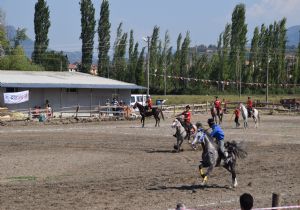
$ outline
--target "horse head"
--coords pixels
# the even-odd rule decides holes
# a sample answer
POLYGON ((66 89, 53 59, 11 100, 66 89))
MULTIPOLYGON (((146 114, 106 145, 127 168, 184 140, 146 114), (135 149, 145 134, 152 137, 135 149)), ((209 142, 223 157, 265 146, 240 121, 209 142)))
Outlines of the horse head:
POLYGON ((139 102, 135 102, 134 106, 133 104, 133 109, 136 109, 137 107, 137 103, 139 102))
POLYGON ((171 127, 174 128, 176 128, 180 126, 181 124, 179 120, 178 119, 177 117, 175 120, 174 118, 174 120, 171 127))

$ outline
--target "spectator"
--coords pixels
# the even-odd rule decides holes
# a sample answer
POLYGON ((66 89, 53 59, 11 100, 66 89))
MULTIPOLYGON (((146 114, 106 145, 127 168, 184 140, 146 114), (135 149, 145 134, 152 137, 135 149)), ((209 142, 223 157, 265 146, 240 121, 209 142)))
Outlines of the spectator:
POLYGON ((176 206, 176 210, 186 210, 186 208, 184 204, 180 203, 179 202, 176 206))
POLYGON ((245 193, 241 195, 240 198, 240 204, 241 210, 251 210, 253 206, 253 196, 252 198, 251 194, 247 193, 245 193))

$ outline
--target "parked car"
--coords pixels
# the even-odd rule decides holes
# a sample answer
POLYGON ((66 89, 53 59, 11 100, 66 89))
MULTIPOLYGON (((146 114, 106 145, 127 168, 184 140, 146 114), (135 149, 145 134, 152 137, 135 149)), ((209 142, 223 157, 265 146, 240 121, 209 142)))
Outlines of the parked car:
POLYGON ((144 106, 146 105, 146 95, 144 94, 132 94, 131 97, 130 101, 130 105, 132 106, 137 102, 144 106))

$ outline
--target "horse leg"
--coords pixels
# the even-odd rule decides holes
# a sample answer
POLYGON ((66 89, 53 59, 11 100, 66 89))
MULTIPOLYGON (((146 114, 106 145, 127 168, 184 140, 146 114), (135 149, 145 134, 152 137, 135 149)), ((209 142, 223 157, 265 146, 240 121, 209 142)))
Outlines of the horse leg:
POLYGON ((144 124, 145 118, 143 115, 141 120, 142 122, 142 126, 144 129, 144 124))
POLYGON ((158 127, 160 127, 160 119, 157 113, 157 117, 158 127))
POLYGON ((238 183, 236 178, 235 165, 234 163, 230 163, 230 171, 232 175, 232 186, 233 188, 237 187, 238 183))
POLYGON ((183 137, 179 135, 178 134, 177 143, 177 152, 180 152, 181 146, 183 142, 183 137))

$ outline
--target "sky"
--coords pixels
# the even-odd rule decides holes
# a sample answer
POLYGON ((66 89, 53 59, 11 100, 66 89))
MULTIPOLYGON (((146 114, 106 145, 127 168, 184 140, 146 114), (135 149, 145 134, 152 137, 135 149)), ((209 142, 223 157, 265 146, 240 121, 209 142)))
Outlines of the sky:
MULTIPOLYGON (((143 42, 143 37, 150 36, 155 25, 160 26, 160 37, 162 40, 167 29, 171 37, 171 45, 175 46, 179 32, 185 36, 186 31, 190 31, 191 42, 191 46, 203 44, 207 45, 212 44, 216 44, 219 34, 225 29, 225 24, 231 22, 231 16, 235 6, 240 3, 246 4, 246 23, 248 26, 248 39, 251 39, 254 28, 264 23, 268 25, 285 17, 287 18, 287 27, 296 25, 300 25, 300 0, 242 0, 238 1, 234 0, 146 0, 109 0, 110 6, 111 38, 113 43, 119 22, 123 22, 123 31, 128 32, 133 28, 135 40, 142 46, 147 44, 143 42)), ((81 49, 81 40, 79 39, 81 31, 80 20, 80 11, 79 0, 46 0, 50 10, 50 17, 51 25, 48 36, 50 41, 49 48, 60 51, 77 51, 81 49)), ((0 0, 0 7, 6 14, 6 25, 13 25, 13 26, 27 29, 27 35, 34 40, 34 7, 37 0, 0 0)), ((92 0, 95 8, 95 17, 98 23, 100 13, 100 9, 102 0, 92 0)), ((97 33, 95 36, 95 48, 97 45, 97 33)))

